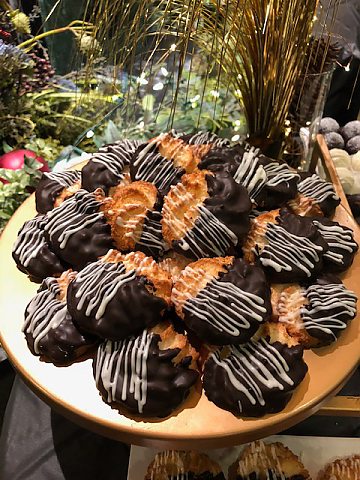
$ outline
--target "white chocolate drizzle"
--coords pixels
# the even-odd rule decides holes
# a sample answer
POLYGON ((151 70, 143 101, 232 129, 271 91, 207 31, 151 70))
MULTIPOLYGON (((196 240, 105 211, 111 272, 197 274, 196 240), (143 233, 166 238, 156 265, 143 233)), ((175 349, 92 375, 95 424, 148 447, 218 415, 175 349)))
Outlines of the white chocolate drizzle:
POLYGON ((46 220, 44 215, 39 215, 25 223, 19 233, 13 247, 13 253, 19 257, 19 263, 26 268, 32 259, 36 257, 42 248, 47 245, 44 235, 44 228, 46 224, 46 220))
POLYGON ((151 218, 148 216, 145 218, 141 235, 140 239, 136 243, 139 245, 146 247, 150 250, 154 250, 155 253, 158 254, 166 248, 166 244, 162 237, 161 214, 160 212, 153 211, 151 214, 151 218))
MULTIPOLYGON (((252 340, 243 345, 230 345, 227 347, 231 353, 225 358, 221 358, 221 350, 215 350, 210 356, 217 365, 224 369, 230 382, 235 389, 243 394, 252 405, 265 405, 265 401, 262 390, 264 388, 269 390, 276 389, 282 391, 288 386, 292 386, 295 384, 289 375, 290 368, 285 359, 277 349, 263 338, 257 341, 252 340)), ((243 411, 241 400, 238 401, 239 412, 243 411)))
POLYGON ((297 268, 306 274, 307 278, 311 276, 316 266, 320 259, 319 255, 323 252, 323 247, 312 242, 309 238, 297 236, 287 231, 280 225, 268 223, 265 235, 269 243, 263 249, 260 256, 260 262, 265 267, 271 267, 277 272, 286 271, 290 272, 297 268))
POLYGON ((67 313, 67 305, 59 300, 60 292, 59 284, 55 278, 50 277, 44 281, 42 285, 45 289, 37 293, 27 307, 26 313, 27 313, 22 329, 24 333, 32 335, 34 342, 34 350, 36 354, 40 354, 40 350, 39 345, 42 339, 47 335, 50 330, 57 328, 66 317, 67 313))
POLYGON ((249 149, 251 150, 245 152, 242 158, 241 162, 234 175, 234 180, 238 183, 244 186, 247 190, 251 199, 255 199, 258 194, 262 189, 265 185, 267 181, 267 175, 265 169, 259 164, 258 159, 259 150, 254 148, 249 149))
MULTIPOLYGON (((180 169, 175 167, 173 161, 166 158, 156 151, 157 145, 165 135, 163 134, 147 144, 138 154, 136 159, 133 163, 134 167, 137 167, 137 171, 135 175, 135 180, 139 180, 148 181, 152 183, 160 190, 168 188, 173 183, 177 176, 180 169)), ((178 148, 181 148, 181 143, 178 148)))
POLYGON ((105 146, 101 148, 91 157, 90 161, 103 164, 113 174, 120 179, 122 178, 122 173, 125 166, 129 164, 132 156, 141 143, 140 141, 133 140, 129 140, 125 139, 117 142, 113 144, 105 146))
POLYGON ((49 179, 56 182, 61 186, 64 188, 67 188, 71 186, 79 180, 80 180, 81 172, 79 171, 65 171, 63 172, 44 172, 44 176, 49 179))
POLYGON ((78 312, 82 309, 86 301, 86 306, 84 314, 88 317, 93 317, 98 320, 102 318, 108 304, 114 297, 121 287, 132 280, 136 278, 136 270, 131 270, 127 272, 123 263, 118 263, 104 262, 100 260, 90 264, 78 273, 73 285, 78 285, 78 289, 75 296, 78 300, 77 307, 78 312))
POLYGON ((96 384, 98 387, 100 379, 107 394, 107 402, 111 403, 119 400, 126 401, 129 394, 133 395, 134 399, 137 401, 139 414, 143 412, 143 408, 147 401, 147 389, 148 385, 147 376, 147 363, 149 350, 153 335, 145 330, 139 337, 130 337, 120 342, 106 341, 99 346, 96 359, 95 370, 95 378, 96 384), (117 398, 116 393, 117 390, 121 392, 120 399, 117 398))
POLYGON ((342 265, 344 262, 344 254, 349 253, 354 253, 357 249, 357 244, 354 239, 352 230, 343 228, 341 225, 325 225, 316 220, 313 220, 314 225, 318 228, 321 234, 329 246, 329 250, 324 255, 324 257, 335 263, 342 265))
POLYGON ((197 217, 193 226, 178 243, 179 247, 184 251, 190 251, 197 258, 213 256, 224 256, 232 245, 236 245, 238 242, 236 235, 222 222, 203 205, 199 205, 198 209, 201 214, 197 217))
POLYGON ((323 180, 317 175, 313 174, 312 176, 306 178, 298 183, 298 191, 305 196, 311 198, 315 199, 319 204, 329 198, 336 200, 340 199, 335 192, 332 184, 323 180))
POLYGON ((305 305, 301 308, 301 315, 304 326, 311 336, 317 337, 316 330, 331 336, 335 341, 337 337, 334 332, 342 330, 346 328, 348 321, 355 317, 356 313, 356 306, 357 298, 355 294, 347 289, 343 284, 330 284, 322 285, 316 284, 308 287, 305 293, 305 295, 309 303, 305 305))
POLYGON ((94 193, 90 193, 85 190, 79 190, 74 196, 68 199, 60 205, 47 213, 47 217, 48 221, 45 228, 52 242, 55 235, 61 232, 58 239, 60 248, 64 249, 70 237, 87 226, 92 225, 100 219, 104 218, 104 214, 98 210, 101 203, 95 199, 94 193))
POLYGON ((347 457, 335 460, 329 467, 325 470, 328 476, 329 480, 351 480, 360 478, 360 456, 356 455, 352 457, 347 457))
POLYGON ((191 145, 195 145, 212 144, 213 147, 220 147, 229 146, 230 144, 229 140, 225 138, 222 138, 213 133, 204 131, 200 131, 195 134, 188 139, 187 143, 191 145))
POLYGON ((220 332, 224 332, 237 338, 243 329, 249 329, 254 321, 261 322, 266 312, 264 305, 264 300, 260 297, 250 292, 246 292, 230 282, 223 282, 214 278, 197 294, 195 298, 190 297, 184 304, 183 309, 209 324, 220 332), (228 306, 221 300, 225 297, 231 301, 228 306))
POLYGON ((300 180, 300 175, 295 172, 297 171, 292 170, 285 164, 280 164, 277 162, 272 162, 263 166, 266 173, 268 179, 265 186, 271 187, 275 187, 284 182, 288 184, 291 180, 295 179, 300 180))

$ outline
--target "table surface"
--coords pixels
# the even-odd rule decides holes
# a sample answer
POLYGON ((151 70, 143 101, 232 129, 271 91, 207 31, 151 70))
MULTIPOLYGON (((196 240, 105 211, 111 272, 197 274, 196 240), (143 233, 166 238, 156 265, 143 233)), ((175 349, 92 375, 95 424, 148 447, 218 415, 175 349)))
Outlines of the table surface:
MULTIPOLYGON (((259 419, 237 419, 230 413, 220 409, 206 399, 199 386, 182 407, 171 416, 163 420, 143 421, 123 415, 112 409, 101 400, 93 379, 90 359, 63 369, 40 361, 29 352, 21 330, 24 309, 38 287, 17 270, 11 256, 11 249, 17 233, 25 220, 34 216, 34 198, 30 197, 16 213, 9 223, 0 240, 0 248, 2 263, 0 274, 0 339, 11 361, 31 388, 55 409, 77 423, 104 435, 136 445, 179 448, 208 448, 242 443, 270 435, 290 427, 317 411, 324 402, 338 391, 356 367, 359 358, 360 344, 360 315, 356 318, 342 335, 337 343, 325 348, 305 352, 305 360, 310 368, 308 374, 285 409, 277 415, 268 415, 259 419)), ((360 294, 360 256, 358 255, 352 267, 343 278, 345 285, 360 294)), ((342 223, 356 229, 356 238, 360 241, 359 231, 352 218, 345 210, 339 207, 336 218, 342 223)))

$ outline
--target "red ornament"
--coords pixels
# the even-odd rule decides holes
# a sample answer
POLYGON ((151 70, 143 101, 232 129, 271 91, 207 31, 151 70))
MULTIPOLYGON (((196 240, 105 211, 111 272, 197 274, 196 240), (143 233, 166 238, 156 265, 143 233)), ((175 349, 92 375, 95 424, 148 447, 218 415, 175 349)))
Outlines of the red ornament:
MULTIPOLYGON (((0 157, 0 168, 3 168, 11 170, 17 170, 21 169, 24 165, 24 157, 26 156, 31 158, 35 158, 36 160, 42 164, 40 171, 45 172, 49 172, 50 170, 47 163, 43 158, 39 156, 33 151, 24 149, 14 150, 10 152, 6 153, 0 157)), ((3 183, 9 183, 5 180, 0 178, 3 183)))

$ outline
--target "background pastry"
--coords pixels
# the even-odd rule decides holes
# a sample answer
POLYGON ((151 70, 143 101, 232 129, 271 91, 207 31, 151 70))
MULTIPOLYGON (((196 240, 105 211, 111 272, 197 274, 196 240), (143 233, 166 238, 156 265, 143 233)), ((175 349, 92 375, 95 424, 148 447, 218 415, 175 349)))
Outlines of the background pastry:
POLYGON ((317 480, 358 480, 360 477, 360 455, 355 455, 345 458, 339 458, 334 461, 326 466, 318 475, 317 480))
POLYGON ((244 448, 239 457, 229 470, 229 480, 311 480, 308 472, 298 457, 288 448, 279 442, 266 444, 262 441, 255 441, 244 448))
POLYGON ((167 450, 158 453, 148 467, 144 480, 225 480, 224 474, 218 464, 203 453, 192 451, 187 451, 167 450))

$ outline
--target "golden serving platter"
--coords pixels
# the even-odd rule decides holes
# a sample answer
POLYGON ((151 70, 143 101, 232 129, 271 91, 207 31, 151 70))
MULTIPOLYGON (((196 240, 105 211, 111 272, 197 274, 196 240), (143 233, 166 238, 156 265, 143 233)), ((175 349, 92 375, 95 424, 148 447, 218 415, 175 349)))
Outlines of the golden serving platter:
MULTIPOLYGON (((204 449, 217 448, 243 443, 274 434, 297 423, 319 410, 329 398, 337 393, 357 366, 360 352, 360 312, 335 344, 328 347, 306 351, 304 357, 310 370, 283 412, 258 419, 239 419, 209 402, 199 387, 178 411, 166 419, 143 421, 122 415, 103 402, 96 388, 92 373, 92 359, 66 367, 59 368, 41 361, 30 353, 21 330, 25 307, 38 288, 37 284, 31 283, 27 277, 18 270, 11 256, 12 246, 23 223, 35 215, 34 194, 19 208, 8 224, 0 239, 1 268, 0 273, 0 340, 12 363, 33 391, 55 409, 73 421, 93 431, 124 442, 143 446, 204 449)), ((357 254, 353 265, 343 276, 344 284, 360 296, 360 254, 357 254)), ((354 229, 356 239, 360 244, 360 230, 346 207, 341 205, 336 211, 335 220, 354 229)))

